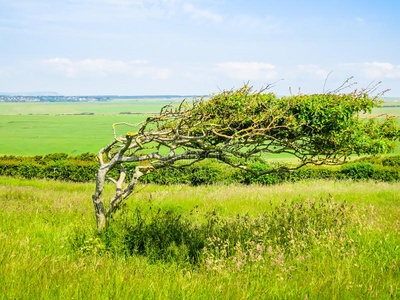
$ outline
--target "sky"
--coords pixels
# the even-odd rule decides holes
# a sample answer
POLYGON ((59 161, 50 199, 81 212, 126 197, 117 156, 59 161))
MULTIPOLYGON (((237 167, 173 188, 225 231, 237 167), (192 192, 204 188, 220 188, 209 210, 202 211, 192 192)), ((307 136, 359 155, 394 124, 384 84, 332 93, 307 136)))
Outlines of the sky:
POLYGON ((335 0, 325 1, 317 0, 74 0, 0 0, 0 92, 17 93, 51 91, 66 95, 209 95, 224 90, 238 88, 247 83, 258 89, 273 84, 272 91, 280 95, 292 93, 319 93, 335 89, 353 75, 359 89, 374 85, 381 81, 378 91, 390 89, 384 96, 400 97, 400 0, 335 0))

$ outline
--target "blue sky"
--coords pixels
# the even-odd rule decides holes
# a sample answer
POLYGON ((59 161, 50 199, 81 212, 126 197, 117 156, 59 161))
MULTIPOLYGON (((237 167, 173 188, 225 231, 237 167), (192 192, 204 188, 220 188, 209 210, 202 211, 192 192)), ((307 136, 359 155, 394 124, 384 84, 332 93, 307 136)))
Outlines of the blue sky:
POLYGON ((122 95, 159 95, 163 94, 204 95, 241 86, 245 81, 258 88, 277 81, 273 90, 278 94, 289 94, 289 88, 296 92, 313 93, 322 92, 327 74, 331 72, 325 89, 334 89, 350 76, 355 76, 359 88, 365 87, 374 82, 382 81, 380 89, 392 89, 385 96, 400 96, 400 0, 363 1, 337 0, 324 1, 266 0, 87 0, 0 0, 0 92, 54 91, 66 95, 115 94, 122 95))

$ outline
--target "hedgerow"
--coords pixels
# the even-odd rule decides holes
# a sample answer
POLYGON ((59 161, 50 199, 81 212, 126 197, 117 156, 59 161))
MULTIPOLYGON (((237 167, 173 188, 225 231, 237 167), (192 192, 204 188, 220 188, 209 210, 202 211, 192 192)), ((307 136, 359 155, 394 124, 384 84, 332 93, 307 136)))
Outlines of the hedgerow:
MULTIPOLYGON (((361 158, 351 163, 347 163, 340 166, 307 166, 292 172, 279 172, 257 177, 251 173, 211 160, 206 160, 184 168, 170 167, 159 169, 142 177, 140 181, 144 183, 167 184, 182 184, 199 185, 219 183, 263 184, 267 185, 285 182, 294 182, 306 179, 352 179, 356 180, 369 179, 392 182, 400 180, 400 155, 395 156, 373 157, 361 158)), ((27 157, 23 156, 0 156, 0 175, 7 176, 17 176, 27 178, 42 178, 80 182, 94 181, 98 165, 95 154, 87 153, 75 156, 70 156, 64 153, 55 153, 42 156, 27 157)), ((261 171, 270 167, 261 163, 254 163, 252 167, 261 171)), ((135 165, 125 165, 128 172, 128 179, 135 165)), ((117 176, 117 170, 115 170, 111 176, 117 176)))
POLYGON ((83 182, 90 181, 95 179, 95 175, 98 165, 95 160, 95 155, 88 153, 76 156, 70 156, 64 153, 55 153, 42 156, 27 157, 21 156, 0 156, 0 175, 11 176, 18 176, 30 179, 33 178, 43 178, 72 181, 77 182, 83 182))

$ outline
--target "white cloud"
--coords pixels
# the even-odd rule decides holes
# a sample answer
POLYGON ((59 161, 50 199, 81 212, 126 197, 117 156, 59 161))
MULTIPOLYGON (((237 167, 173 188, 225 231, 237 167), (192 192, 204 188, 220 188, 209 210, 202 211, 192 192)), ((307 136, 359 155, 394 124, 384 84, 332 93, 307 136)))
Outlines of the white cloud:
POLYGON ((228 23, 230 27, 236 30, 251 32, 252 34, 257 33, 279 33, 282 29, 282 20, 272 16, 267 16, 260 18, 255 16, 245 15, 238 15, 231 18, 228 23))
POLYGON ((329 72, 328 72, 319 66, 317 65, 309 64, 307 65, 299 65, 298 67, 298 71, 300 75, 303 75, 308 74, 313 76, 319 79, 324 79, 328 76, 329 72))
POLYGON ((193 6, 192 4, 186 3, 183 7, 184 11, 189 14, 194 19, 200 21, 204 20, 205 21, 211 21, 217 23, 219 23, 223 21, 223 17, 220 15, 211 12, 207 10, 200 9, 193 6))
POLYGON ((392 79, 396 78, 400 78, 400 65, 394 65, 390 63, 371 62, 373 63, 365 63, 361 64, 361 68, 363 72, 368 78, 377 79, 389 78, 392 79))
POLYGON ((250 80, 266 80, 277 79, 278 73, 275 66, 271 64, 259 62, 227 62, 225 63, 221 63, 217 65, 220 69, 230 77, 234 79, 245 80, 245 81, 250 80))
POLYGON ((67 58, 53 58, 45 61, 45 64, 49 65, 56 70, 63 72, 68 77, 95 76, 104 77, 115 74, 122 74, 137 77, 149 77, 152 79, 166 79, 170 77, 170 69, 147 66, 149 62, 145 60, 134 60, 126 62, 119 60, 95 59, 88 59, 73 61, 67 58))
POLYGON ((150 63, 146 60, 142 60, 136 59, 138 60, 133 60, 128 63, 137 64, 146 64, 150 63))

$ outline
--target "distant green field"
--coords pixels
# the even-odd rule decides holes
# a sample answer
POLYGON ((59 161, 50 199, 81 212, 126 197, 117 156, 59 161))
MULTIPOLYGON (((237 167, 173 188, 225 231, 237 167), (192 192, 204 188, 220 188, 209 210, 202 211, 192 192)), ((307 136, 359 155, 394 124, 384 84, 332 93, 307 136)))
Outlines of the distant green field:
MULTIPOLYGON (((0 103, 0 154, 15 155, 42 155, 50 153, 61 152, 71 154, 78 154, 88 152, 96 152, 113 140, 112 124, 118 122, 138 123, 150 115, 159 112, 161 107, 172 102, 177 103, 183 99, 159 99, 122 99, 101 103, 97 102, 87 103, 0 103)), ((396 103, 397 98, 385 98, 383 108, 373 110, 373 115, 386 114, 400 116, 400 101, 396 103)), ((119 134, 123 134, 129 129, 121 127, 119 134)), ((400 155, 400 146, 395 152, 400 155)), ((284 155, 279 155, 280 158, 288 158, 284 155)))
POLYGON ((0 154, 28 155, 29 156, 60 152, 71 154, 78 154, 87 152, 91 152, 95 153, 112 141, 113 135, 112 124, 118 122, 124 122, 137 123, 143 120, 145 116, 120 115, 112 116, 104 115, 83 116, 65 115, 56 116, 20 115, 8 115, 4 116, 0 116, 0 154))
POLYGON ((143 114, 151 114, 159 112, 160 108, 165 105, 171 103, 171 100, 161 100, 157 101, 151 100, 147 101, 133 100, 128 100, 122 101, 120 100, 101 103, 97 102, 87 103, 89 102, 79 103, 68 103, 64 102, 60 103, 0 103, 0 115, 66 115, 88 113, 92 113, 98 115, 118 115, 122 113, 143 114))
POLYGON ((400 102, 387 102, 383 104, 381 108, 377 108, 372 111, 372 114, 386 114, 400 116, 400 102))
MULTIPOLYGON (((137 123, 143 121, 147 116, 158 113, 164 105, 170 104, 173 100, 169 99, 150 99, 142 100, 122 99, 101 103, 97 102, 87 103, 0 103, 0 154, 15 155, 42 155, 50 153, 61 152, 71 154, 78 154, 88 152, 96 153, 100 149, 112 141, 113 137, 112 123, 120 122, 137 123)), ((124 134, 129 128, 118 127, 122 130, 117 134, 124 134)))

